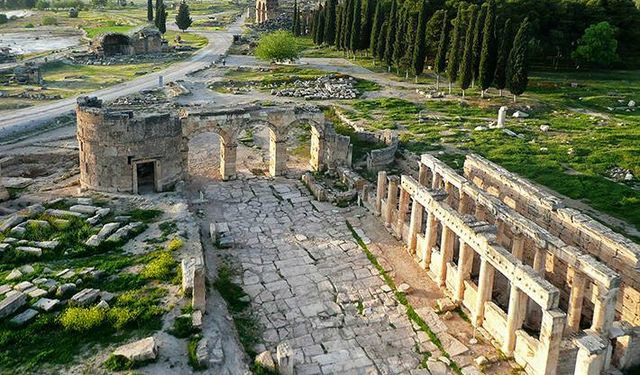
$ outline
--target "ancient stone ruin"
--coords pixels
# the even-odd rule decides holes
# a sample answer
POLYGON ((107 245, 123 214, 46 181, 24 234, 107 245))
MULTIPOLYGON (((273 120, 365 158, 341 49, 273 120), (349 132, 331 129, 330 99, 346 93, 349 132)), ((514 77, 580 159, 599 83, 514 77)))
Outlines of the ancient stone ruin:
POLYGON ((331 125, 325 122, 323 113, 314 107, 268 108, 253 106, 219 110, 199 109, 192 110, 182 109, 178 115, 167 112, 141 115, 135 115, 133 111, 103 108, 101 101, 96 98, 81 97, 78 101, 77 112, 77 135, 80 147, 80 189, 116 192, 139 193, 141 188, 159 192, 172 189, 178 181, 184 180, 187 167, 188 143, 193 137, 206 132, 216 132, 220 138, 220 173, 224 180, 236 178, 236 153, 239 135, 255 124, 263 124, 269 129, 270 137, 269 175, 278 176, 285 173, 287 158, 286 141, 290 129, 298 124, 305 123, 311 125, 311 170, 318 171, 338 165, 351 165, 351 152, 350 138, 336 134, 331 125))
POLYGON ((262 23, 268 20, 276 18, 278 10, 278 0, 256 0, 255 13, 256 14, 255 18, 255 22, 258 24, 262 23))
POLYGON ((142 27, 128 34, 118 33, 108 33, 97 36, 90 43, 90 50, 98 56, 107 57, 118 55, 126 55, 149 54, 160 53, 166 51, 168 47, 167 41, 163 39, 159 30, 153 27, 142 27))
POLYGON ((364 185, 361 191, 363 203, 379 215, 391 232, 406 243, 406 249, 435 282, 448 294, 453 302, 471 312, 471 323, 487 337, 492 338, 505 354, 512 355, 528 374, 599 374, 613 366, 622 370, 640 363, 640 329, 638 268, 640 264, 640 246, 577 211, 563 206, 562 200, 543 191, 536 186, 477 155, 467 156, 463 177, 431 155, 421 155, 418 180, 410 176, 389 176, 383 171, 379 172, 376 190, 364 185))

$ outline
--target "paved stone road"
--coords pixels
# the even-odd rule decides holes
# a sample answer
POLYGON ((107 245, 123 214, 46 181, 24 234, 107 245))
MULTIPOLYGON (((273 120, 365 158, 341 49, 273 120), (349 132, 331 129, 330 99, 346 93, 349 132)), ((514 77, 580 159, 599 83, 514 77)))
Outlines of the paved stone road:
POLYGON ((425 333, 414 330, 405 312, 353 238, 341 213, 333 206, 311 201, 304 186, 299 182, 283 179, 272 180, 253 179, 207 185, 206 195, 215 211, 213 220, 228 223, 236 244, 234 249, 225 250, 242 268, 241 284, 252 299, 252 304, 264 328, 263 336, 267 349, 274 350, 278 343, 287 341, 295 351, 297 374, 430 374, 428 370, 419 368, 422 355, 416 351, 435 350, 425 333))

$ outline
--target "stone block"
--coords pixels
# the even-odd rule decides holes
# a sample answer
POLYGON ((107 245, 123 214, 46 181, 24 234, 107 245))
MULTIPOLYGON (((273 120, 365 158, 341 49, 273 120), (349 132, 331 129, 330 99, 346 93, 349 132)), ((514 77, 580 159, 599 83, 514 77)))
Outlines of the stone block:
POLYGON ((76 289, 76 285, 72 283, 67 283, 59 286, 58 287, 56 292, 56 296, 59 297, 64 297, 72 294, 75 293, 76 289))
POLYGON ((87 215, 94 215, 99 208, 97 207, 85 205, 74 205, 69 208, 69 211, 75 212, 87 215))
POLYGON ((278 371, 283 375, 294 375, 294 353, 292 349, 288 343, 284 342, 277 346, 276 352, 278 371))
POLYGON ((276 371, 276 365, 272 355, 270 351, 265 351, 256 356, 255 361, 256 364, 264 368, 274 372, 276 371))
POLYGON ((97 289, 89 288, 85 288, 71 297, 70 302, 72 305, 85 307, 91 304, 97 300, 99 296, 100 291, 97 289))
POLYGON ((118 347, 113 353, 114 356, 121 356, 133 362, 141 362, 153 360, 157 359, 157 348, 155 340, 152 336, 144 339, 140 340, 118 347))
POLYGON ((44 312, 48 312, 54 309, 58 306, 60 302, 58 299, 40 298, 37 302, 33 304, 33 307, 44 312))
POLYGON ((17 326, 21 326, 27 323, 36 317, 39 313, 37 310, 32 309, 28 309, 17 315, 10 320, 10 324, 11 323, 17 326))
POLYGON ((14 289, 18 291, 23 292, 33 287, 33 283, 32 283, 28 281, 24 281, 19 283, 14 286, 14 289))
POLYGON ((26 304, 27 300, 27 296, 19 291, 12 291, 6 294, 6 298, 0 302, 0 319, 6 318, 18 310, 26 304))
POLYGON ((15 248, 16 251, 23 252, 38 257, 42 255, 42 249, 34 247, 28 246, 19 246, 15 248))

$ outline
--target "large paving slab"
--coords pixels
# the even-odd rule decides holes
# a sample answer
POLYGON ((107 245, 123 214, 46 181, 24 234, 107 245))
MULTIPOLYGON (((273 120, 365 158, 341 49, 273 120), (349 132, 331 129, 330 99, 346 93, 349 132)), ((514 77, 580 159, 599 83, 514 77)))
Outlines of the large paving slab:
POLYGON ((227 224, 235 243, 235 248, 219 251, 229 255, 241 268, 242 275, 239 281, 252 300, 252 305, 264 330, 263 336, 267 349, 272 350, 281 342, 288 342, 294 350, 296 374, 429 374, 427 370, 420 368, 421 354, 415 350, 428 340, 427 335, 415 331, 402 305, 398 303, 364 253, 356 243, 341 212, 332 206, 311 201, 306 190, 300 182, 283 179, 272 180, 254 179, 215 183, 206 187, 206 196, 213 208, 210 219, 227 224))

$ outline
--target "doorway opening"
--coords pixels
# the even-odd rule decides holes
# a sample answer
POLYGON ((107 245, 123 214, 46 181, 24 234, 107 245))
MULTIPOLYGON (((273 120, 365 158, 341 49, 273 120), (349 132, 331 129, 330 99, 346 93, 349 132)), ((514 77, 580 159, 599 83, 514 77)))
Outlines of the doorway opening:
POLYGON ((150 162, 136 163, 137 185, 138 194, 151 193, 155 191, 155 162, 151 161, 150 162))

